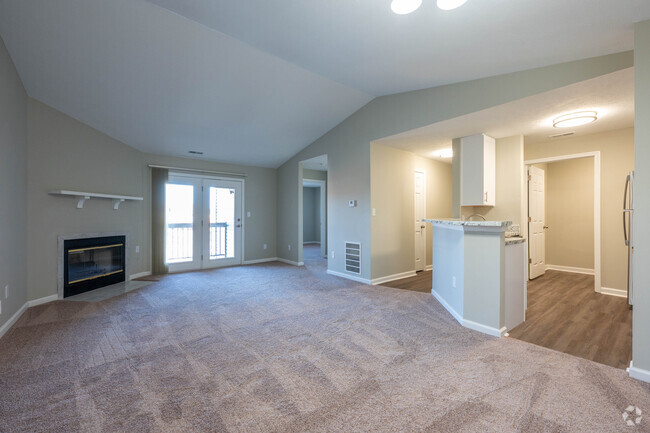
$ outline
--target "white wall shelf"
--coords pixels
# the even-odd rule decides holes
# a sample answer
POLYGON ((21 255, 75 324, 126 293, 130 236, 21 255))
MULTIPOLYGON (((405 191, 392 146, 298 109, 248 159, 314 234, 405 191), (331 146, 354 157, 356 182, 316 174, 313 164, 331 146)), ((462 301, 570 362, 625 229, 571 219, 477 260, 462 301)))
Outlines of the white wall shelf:
POLYGON ((82 209, 86 200, 93 198, 109 199, 113 201, 113 209, 118 210, 121 203, 125 201, 142 201, 144 197, 117 195, 97 193, 73 191, 67 190, 54 190, 49 193, 55 195, 74 196, 77 200, 77 208, 82 209))

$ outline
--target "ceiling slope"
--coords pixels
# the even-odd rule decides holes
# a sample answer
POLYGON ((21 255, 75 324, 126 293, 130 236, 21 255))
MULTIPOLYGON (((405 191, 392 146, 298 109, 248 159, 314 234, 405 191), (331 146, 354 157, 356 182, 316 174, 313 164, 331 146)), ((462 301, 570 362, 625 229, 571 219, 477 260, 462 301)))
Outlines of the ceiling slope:
POLYGON ((2 0, 0 4, 0 32, 29 95, 98 130, 144 152, 188 157, 188 150, 202 151, 206 159, 260 166, 277 167, 369 101, 372 97, 273 56, 149 2, 126 0, 103 1, 99 0, 2 0))
POLYGON ((420 9, 408 15, 396 15, 390 11, 390 0, 249 0, 243 1, 221 0, 149 0, 155 3, 243 41, 253 46, 339 82, 377 96, 437 86, 625 51, 633 49, 633 23, 650 18, 650 1, 646 0, 468 0, 465 5, 452 11, 443 11, 437 8, 435 0, 424 0, 420 9))

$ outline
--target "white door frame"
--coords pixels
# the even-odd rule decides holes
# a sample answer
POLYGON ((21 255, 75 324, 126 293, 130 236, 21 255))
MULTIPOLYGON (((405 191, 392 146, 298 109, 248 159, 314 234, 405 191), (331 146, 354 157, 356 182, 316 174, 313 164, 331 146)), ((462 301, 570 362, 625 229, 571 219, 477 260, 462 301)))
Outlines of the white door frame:
POLYGON ((320 233, 320 237, 321 255, 323 258, 327 258, 327 237, 326 233, 327 223, 327 207, 326 203, 327 191, 327 182, 323 180, 312 179, 308 178, 303 178, 303 189, 304 187, 304 183, 307 182, 318 185, 320 189, 320 218, 321 222, 320 233))
MULTIPOLYGON (((245 257, 245 223, 246 219, 245 210, 245 179, 237 177, 218 176, 201 173, 192 173, 180 171, 171 171, 170 169, 168 176, 171 177, 183 177, 197 179, 221 180, 226 181, 234 181, 241 182, 241 213, 242 217, 241 226, 241 251, 240 262, 237 266, 244 264, 246 262, 245 257)), ((189 269, 177 269, 169 273, 183 272, 189 269)), ((203 268, 202 262, 198 269, 193 268, 190 270, 207 269, 211 268, 203 268)), ((202 201, 203 199, 203 194, 200 194, 202 201)))
MULTIPOLYGON (((423 208, 425 217, 426 219, 427 197, 427 181, 426 170, 416 169, 414 171, 414 215, 415 213, 415 174, 418 173, 422 174, 423 178, 422 191, 423 208)), ((420 224, 424 226, 424 228, 421 228, 421 237, 424 237, 424 246, 422 249, 422 270, 425 271, 427 270, 427 247, 426 243, 427 237, 426 232, 427 228, 427 224, 420 224)), ((418 246, 414 245, 414 252, 417 247, 418 246)), ((414 268, 415 266, 415 259, 414 261, 414 268)), ((413 222, 415 219, 413 217, 413 222)))
MULTIPOLYGON (((600 157, 600 151, 595 151, 576 154, 563 155, 524 161, 524 169, 527 177, 528 166, 536 164, 547 163, 584 158, 594 158, 594 290, 598 293, 602 293, 601 274, 601 180, 600 157)), ((528 240, 528 189, 524 188, 525 199, 522 203, 522 215, 525 211, 526 219, 525 217, 526 224, 522 224, 523 233, 523 237, 528 240)))

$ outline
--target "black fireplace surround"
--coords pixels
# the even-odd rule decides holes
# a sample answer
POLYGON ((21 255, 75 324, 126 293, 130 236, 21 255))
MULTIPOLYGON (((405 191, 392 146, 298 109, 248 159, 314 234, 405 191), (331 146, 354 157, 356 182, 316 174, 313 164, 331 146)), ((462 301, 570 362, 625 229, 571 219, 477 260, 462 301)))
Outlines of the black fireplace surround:
POLYGON ((64 241, 64 298, 109 285, 125 281, 125 236, 109 236, 103 237, 72 239, 64 241))

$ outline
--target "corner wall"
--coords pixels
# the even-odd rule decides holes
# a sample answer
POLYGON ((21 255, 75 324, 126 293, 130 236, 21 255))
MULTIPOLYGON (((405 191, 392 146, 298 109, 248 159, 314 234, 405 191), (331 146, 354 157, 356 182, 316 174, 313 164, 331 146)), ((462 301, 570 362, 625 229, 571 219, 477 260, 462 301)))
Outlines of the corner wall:
POLYGON ((0 38, 0 302, 2 302, 2 310, 0 316, 0 331, 27 301, 26 269, 27 252, 27 95, 13 63, 5 47, 4 42, 0 38), (5 298, 5 285, 9 285, 9 296, 5 298))
POLYGON ((650 20, 635 25, 635 49, 634 53, 635 75, 635 197, 634 230, 634 277, 633 350, 633 366, 640 371, 632 371, 631 375, 650 382, 650 265, 650 226, 648 222, 650 218, 650 20))

